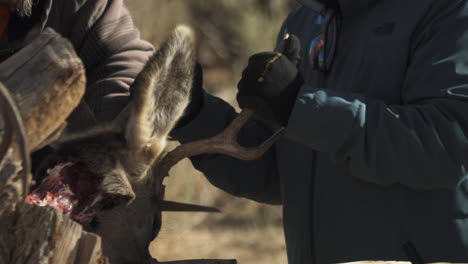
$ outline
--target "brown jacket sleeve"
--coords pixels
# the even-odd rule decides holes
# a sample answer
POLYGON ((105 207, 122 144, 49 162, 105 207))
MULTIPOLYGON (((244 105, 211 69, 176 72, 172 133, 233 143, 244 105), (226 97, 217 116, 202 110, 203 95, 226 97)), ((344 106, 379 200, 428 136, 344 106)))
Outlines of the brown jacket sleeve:
POLYGON ((84 64, 86 69, 87 79, 87 88, 85 99, 96 115, 97 119, 101 121, 108 121, 113 119, 128 102, 129 87, 149 57, 154 52, 152 45, 140 39, 140 33, 135 26, 123 0, 53 0, 50 10, 48 24, 66 37, 71 40, 84 64))

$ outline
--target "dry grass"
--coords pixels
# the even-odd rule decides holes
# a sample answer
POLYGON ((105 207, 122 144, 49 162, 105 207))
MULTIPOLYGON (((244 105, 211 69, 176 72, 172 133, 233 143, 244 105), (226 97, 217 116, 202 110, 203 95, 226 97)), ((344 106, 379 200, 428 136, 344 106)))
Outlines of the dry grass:
POLYGON ((281 264, 287 263, 286 257, 284 253, 285 248, 282 240, 277 238, 280 236, 278 228, 269 227, 258 230, 243 229, 225 229, 213 230, 205 229, 177 230, 175 235, 162 234, 150 248, 151 252, 156 256, 159 261, 168 261, 181 258, 188 259, 213 258, 232 259, 237 259, 239 263, 258 263, 281 264))
MULTIPOLYGON (((184 160, 171 171, 171 176, 166 181, 167 188, 166 192, 168 200, 173 200, 215 206, 223 210, 222 214, 170 213, 164 214, 163 227, 160 234, 150 247, 152 254, 159 260, 168 260, 194 258, 235 258, 241 264, 287 263, 282 229, 281 208, 264 205, 231 196, 211 186, 201 174, 193 169, 189 161, 184 160)), ((157 47, 175 25, 182 23, 191 25, 197 31, 199 60, 204 67, 205 89, 223 98, 234 106, 235 86, 249 55, 261 51, 272 50, 280 24, 287 13, 289 3, 285 0, 127 0, 126 2, 142 34, 142 38, 151 42, 157 47)))

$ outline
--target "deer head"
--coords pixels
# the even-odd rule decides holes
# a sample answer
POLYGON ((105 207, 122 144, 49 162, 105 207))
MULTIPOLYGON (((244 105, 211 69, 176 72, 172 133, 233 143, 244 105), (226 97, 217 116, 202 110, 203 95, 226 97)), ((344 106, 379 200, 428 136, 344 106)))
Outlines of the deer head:
MULTIPOLYGON (((48 192, 57 208, 84 225, 85 229, 97 233, 102 237, 104 254, 114 263, 148 263, 150 259, 148 248, 149 244, 158 234, 161 224, 161 210, 164 193, 162 180, 155 175, 153 168, 158 162, 166 146, 166 140, 169 133, 183 113, 189 102, 195 64, 193 47, 194 35, 188 27, 180 26, 150 59, 131 87, 131 102, 115 121, 105 126, 90 126, 86 131, 75 133, 67 133, 54 144, 54 153, 48 157, 37 173, 50 176, 27 198, 32 203, 43 203, 48 192)), ((76 116, 86 112, 86 104, 81 102, 76 116)))
MULTIPOLYGON (((158 263, 149 256, 148 246, 157 235, 161 226, 161 212, 165 210, 180 211, 215 211, 211 208, 164 201, 164 188, 163 181, 170 167, 185 157, 206 153, 220 153, 246 159, 256 159, 271 146, 278 135, 259 148, 251 150, 242 148, 235 143, 235 135, 252 113, 245 112, 222 134, 216 138, 183 145, 171 153, 164 155, 167 137, 189 103, 195 66, 194 41, 194 34, 187 26, 179 26, 149 61, 137 78, 131 88, 131 101, 125 110, 110 124, 103 126, 95 126, 91 118, 79 124, 89 127, 82 132, 66 134, 53 145, 54 153, 48 157, 35 173, 49 176, 28 197, 29 202, 41 205, 51 204, 84 225, 85 229, 101 236, 104 253, 112 263, 158 263)), ((82 102, 74 116, 82 116, 90 112, 82 102)), ((231 261, 206 262, 202 261, 174 262, 175 263, 236 263, 231 261)))

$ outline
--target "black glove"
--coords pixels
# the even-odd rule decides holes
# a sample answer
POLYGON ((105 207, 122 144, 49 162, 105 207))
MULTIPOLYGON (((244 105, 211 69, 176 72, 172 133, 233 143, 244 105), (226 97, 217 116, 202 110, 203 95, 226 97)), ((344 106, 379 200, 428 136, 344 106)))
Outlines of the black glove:
POLYGON ((203 103, 203 71, 201 65, 197 62, 195 66, 194 77, 191 90, 190 101, 188 105, 185 110, 183 115, 177 123, 175 128, 179 128, 184 126, 191 122, 199 113, 202 107, 203 103))
POLYGON ((277 52, 265 52, 256 54, 250 57, 248 65, 243 72, 242 77, 238 84, 238 89, 237 100, 241 108, 252 108, 261 118, 272 119, 281 124, 286 125, 295 102, 298 91, 303 83, 303 79, 297 68, 300 58, 300 41, 296 36, 292 35, 282 42, 277 52))

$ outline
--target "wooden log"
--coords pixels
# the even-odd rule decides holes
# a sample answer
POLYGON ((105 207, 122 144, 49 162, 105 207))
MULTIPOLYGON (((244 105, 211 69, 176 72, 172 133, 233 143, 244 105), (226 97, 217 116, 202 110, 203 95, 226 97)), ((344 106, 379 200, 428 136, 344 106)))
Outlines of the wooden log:
MULTIPOLYGON (((0 263, 10 263, 11 257, 11 244, 14 239, 14 230, 16 203, 19 197, 19 190, 20 186, 12 184, 6 184, 0 187, 0 257, 0 263)), ((0 170, 0 178, 5 178, 10 179, 12 174, 16 175, 19 169, 14 163, 8 162, 8 163, 3 170, 0 170)), ((7 154, 8 161, 10 162, 11 152, 7 154)))
POLYGON ((92 264, 96 263, 103 264, 107 263, 107 261, 102 255, 101 242, 101 238, 94 234, 83 232, 82 237, 81 235, 80 243, 78 248, 77 257, 74 264, 92 264))
POLYGON ((98 236, 82 231, 82 226, 75 222, 63 217, 61 213, 52 208, 46 207, 39 207, 32 205, 23 203, 12 213, 10 218, 1 217, 0 222, 2 228, 0 231, 0 257, 1 263, 24 264, 60 264, 64 263, 77 264, 104 264, 108 262, 102 255, 100 239, 98 236))
POLYGON ((9 89, 19 108, 25 125, 29 146, 31 151, 35 150, 50 135, 60 127, 73 110, 79 103, 85 91, 85 73, 83 65, 70 42, 51 29, 47 29, 25 47, 5 61, 0 64, 0 81, 9 89))
POLYGON ((74 263, 77 256, 77 252, 79 244, 82 234, 82 226, 70 220, 64 220, 60 225, 59 230, 56 231, 55 236, 55 250, 53 250, 53 255, 51 261, 53 263, 74 263))
POLYGON ((20 157, 23 169, 21 174, 22 176, 22 187, 23 199, 26 199, 26 196, 29 191, 30 181, 31 162, 29 150, 27 143, 26 133, 20 112, 15 102, 7 88, 0 82, 0 111, 4 121, 5 128, 2 141, 0 145, 0 167, 1 167, 4 159, 15 139, 17 148, 16 151, 20 157))
POLYGON ((20 160, 14 155, 11 148, 7 154, 7 155, 2 164, 0 164, 0 221, 9 214, 11 210, 15 209, 17 204, 22 198, 22 183, 21 178, 17 176, 22 169, 20 160))
MULTIPOLYGON (((71 44, 52 30, 47 30, 16 54, 0 65, 0 81, 7 86, 19 108, 25 125, 29 146, 29 152, 35 150, 51 136, 55 136, 62 129, 66 118, 78 104, 84 92, 85 86, 85 81, 83 65, 75 53, 71 44)), ((18 155, 18 150, 14 144, 8 151, 0 165, 0 227, 0 263, 25 264, 60 264, 64 263, 79 264, 107 264, 106 258, 102 256, 100 238, 94 235, 83 232, 81 225, 70 220, 54 209, 47 207, 40 207, 24 203, 22 197, 21 181, 17 174, 22 170, 21 161, 18 155)), ((4 126, 0 119, 0 138, 4 126)))
POLYGON ((24 263, 25 264, 31 264, 35 263, 44 264, 50 263, 49 258, 50 260, 53 256, 55 245, 55 239, 62 221, 62 216, 55 210, 51 208, 41 208, 36 206, 22 203, 16 211, 17 216, 16 220, 13 224, 14 236, 10 244, 12 255, 9 263, 16 264, 24 263))
MULTIPOLYGON (((10 92, 19 109, 25 128, 30 152, 34 150, 52 134, 63 126, 65 119, 78 104, 84 94, 85 86, 85 76, 83 64, 76 54, 71 44, 65 39, 51 29, 47 29, 29 44, 4 62, 0 64, 0 80, 10 92)), ((3 198, 0 202, 0 206, 6 210, 21 200, 22 190, 20 183, 22 179, 17 177, 18 173, 21 169, 18 145, 13 144, 7 159, 0 163, 0 192, 3 198)), ((5 124, 0 119, 0 138, 5 124)), ((0 209, 0 217, 3 215, 0 209)))

